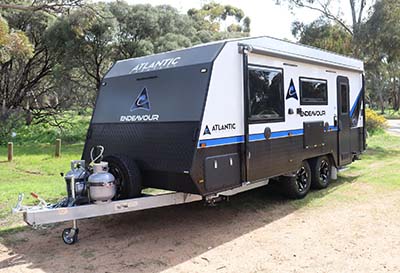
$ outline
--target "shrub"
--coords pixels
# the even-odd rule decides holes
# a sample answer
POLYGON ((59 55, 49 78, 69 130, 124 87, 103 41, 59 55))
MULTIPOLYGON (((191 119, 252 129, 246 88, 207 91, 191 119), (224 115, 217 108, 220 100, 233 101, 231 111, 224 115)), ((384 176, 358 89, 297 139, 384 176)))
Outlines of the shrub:
POLYGON ((366 126, 368 133, 372 134, 383 131, 387 126, 387 122, 384 116, 380 115, 371 109, 367 108, 365 112, 366 118, 366 126))
POLYGON ((13 133, 15 130, 15 128, 20 128, 24 123, 24 111, 21 109, 11 109, 13 110, 2 111, 4 110, 1 111, 0 116, 0 144, 4 144, 8 142, 8 141, 12 141, 12 137, 13 133))
POLYGON ((21 124, 15 125, 12 129, 5 132, 6 136, 0 139, 0 144, 4 144, 7 141, 11 141, 18 144, 41 143, 54 143, 55 139, 61 138, 64 143, 72 143, 83 142, 85 139, 90 120, 90 115, 86 113, 83 115, 78 115, 78 113, 74 111, 66 111, 57 119, 61 126, 56 126, 48 122, 44 122, 37 124, 33 123, 30 125, 21 124), (15 136, 10 136, 12 131, 15 136))

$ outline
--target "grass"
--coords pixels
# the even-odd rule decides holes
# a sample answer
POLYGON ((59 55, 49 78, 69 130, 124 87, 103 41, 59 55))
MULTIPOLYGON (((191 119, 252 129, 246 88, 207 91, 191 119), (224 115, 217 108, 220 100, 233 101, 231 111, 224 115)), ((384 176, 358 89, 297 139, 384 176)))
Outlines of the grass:
POLYGON ((325 190, 312 192, 308 198, 292 201, 296 207, 310 206, 309 207, 321 206, 328 202, 348 202, 359 201, 364 202, 373 197, 374 194, 396 190, 400 190, 400 136, 396 136, 381 132, 373 135, 367 139, 368 146, 367 150, 361 157, 361 159, 349 165, 347 170, 339 173, 338 180, 325 190))
MULTIPOLYGON (((384 114, 382 115, 387 119, 400 119, 400 111, 396 111, 392 109, 386 109, 384 114)), ((376 112, 380 114, 380 111, 378 111, 376 112)))
POLYGON ((63 179, 60 175, 60 172, 65 172, 70 168, 69 162, 74 159, 80 159, 83 146, 83 144, 76 144, 64 145, 62 148, 62 155, 59 159, 54 157, 54 145, 40 144, 32 145, 14 146, 14 161, 10 163, 6 161, 7 157, 7 151, 6 147, 0 147, 0 229, 13 226, 15 218, 10 216, 10 208, 16 204, 18 193, 23 192, 25 196, 24 204, 33 204, 37 201, 30 196, 30 192, 35 192, 46 200, 53 201, 65 196, 65 183, 63 179))
MULTIPOLYGON (((24 204, 32 204, 37 203, 29 194, 32 190, 50 202, 65 196, 65 183, 58 173, 69 170, 69 161, 80 158, 83 145, 79 144, 64 145, 61 158, 54 158, 54 146, 46 144, 15 146, 15 160, 11 163, 2 160, 6 160, 6 147, 0 147, 0 230, 2 234, 20 230, 21 221, 19 216, 11 216, 10 209, 15 203, 19 192, 24 192, 26 198, 24 204)), ((337 182, 332 184, 328 189, 313 192, 305 199, 291 202, 296 207, 309 207, 320 206, 328 202, 351 202, 355 200, 365 201, 377 192, 385 192, 400 188, 400 137, 382 133, 371 136, 368 140, 368 151, 362 155, 362 160, 357 161, 350 165, 348 170, 340 174, 337 182)))

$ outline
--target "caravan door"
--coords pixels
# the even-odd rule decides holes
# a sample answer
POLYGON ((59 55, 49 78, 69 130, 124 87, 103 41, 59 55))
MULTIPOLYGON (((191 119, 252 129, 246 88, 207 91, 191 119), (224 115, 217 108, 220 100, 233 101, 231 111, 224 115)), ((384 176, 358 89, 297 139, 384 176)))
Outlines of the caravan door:
POLYGON ((339 76, 337 78, 337 107, 338 115, 337 113, 338 121, 338 162, 340 167, 341 166, 352 162, 351 152, 350 124, 349 99, 349 81, 347 77, 339 76))

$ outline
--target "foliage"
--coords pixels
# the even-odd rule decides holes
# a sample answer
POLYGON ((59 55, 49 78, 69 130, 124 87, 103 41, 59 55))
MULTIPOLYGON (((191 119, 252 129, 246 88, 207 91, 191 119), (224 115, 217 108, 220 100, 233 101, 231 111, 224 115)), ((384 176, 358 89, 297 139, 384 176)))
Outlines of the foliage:
POLYGON ((5 9, 25 11, 32 12, 36 11, 55 12, 65 12, 72 8, 81 6, 83 4, 83 0, 54 0, 50 1, 46 0, 36 0, 29 3, 18 1, 10 1, 7 3, 0 3, 0 8, 5 9))
POLYGON ((4 144, 11 140, 14 132, 15 128, 19 128, 24 125, 23 115, 23 111, 19 109, 13 109, 13 110, 5 112, 0 115, 0 144, 4 144))
POLYGON ((11 140, 14 144, 35 143, 54 143, 55 139, 59 138, 62 139, 63 143, 82 143, 85 139, 90 119, 90 114, 83 114, 79 115, 77 112, 71 111, 67 111, 58 116, 56 115, 51 116, 51 119, 45 122, 34 123, 30 125, 20 124, 16 125, 15 122, 18 122, 18 115, 12 116, 8 119, 8 122, 14 121, 14 126, 9 126, 7 131, 2 129, 1 131, 2 135, 0 138, 0 144, 4 144, 11 140))
POLYGON ((371 134, 372 134, 383 131, 387 126, 387 122, 384 116, 378 114, 374 111, 368 108, 365 110, 366 120, 366 125, 367 131, 371 134))
POLYGON ((347 13, 351 15, 352 22, 350 26, 345 22, 344 17, 346 6, 342 5, 335 5, 333 1, 327 0, 318 1, 310 0, 277 0, 278 3, 285 2, 292 8, 304 8, 320 12, 321 18, 307 25, 300 22, 293 22, 292 29, 294 35, 298 38, 300 42, 347 55, 352 55, 364 60, 366 79, 366 96, 368 104, 375 109, 379 108, 382 114, 389 105, 396 111, 400 109, 400 49, 398 45, 400 41, 400 6, 397 0, 375 0, 368 2, 364 0, 349 0, 347 13))
POLYGON ((387 109, 383 115, 386 119, 400 119, 400 111, 396 111, 392 109, 387 109))
POLYGON ((400 6, 398 1, 390 0, 383 0, 377 2, 374 7, 374 12, 362 28, 363 34, 363 41, 366 63, 366 67, 371 76, 375 78, 375 74, 381 78, 376 82, 377 86, 371 86, 372 90, 379 95, 379 99, 383 113, 384 107, 384 103, 391 103, 395 111, 400 110, 400 49, 398 45, 400 42, 400 6), (384 90, 382 86, 386 88, 384 90))
MULTIPOLYGON (((303 8, 319 12, 323 18, 327 19, 342 27, 342 29, 352 36, 353 40, 353 46, 357 49, 357 44, 361 36, 360 29, 367 14, 367 0, 349 0, 349 8, 346 13, 351 14, 351 25, 348 25, 344 17, 345 12, 343 7, 347 7, 346 6, 338 4, 334 1, 328 0, 314 1, 316 0, 274 0, 277 4, 281 4, 282 2, 286 2, 289 4, 289 8, 293 9, 294 7, 299 8, 303 8)), ((372 4, 377 0, 371 0, 372 4)), ((360 52, 355 51, 356 55, 360 52)))
POLYGON ((250 17, 245 17, 244 12, 240 9, 230 5, 222 5, 215 2, 211 2, 206 4, 200 9, 189 9, 188 14, 195 22, 195 27, 199 30, 207 30, 213 33, 217 33, 221 31, 221 22, 225 21, 229 18, 231 18, 237 23, 233 23, 226 27, 226 31, 231 32, 239 32, 248 33, 250 30, 250 17))
MULTIPOLYGON (((27 43, 26 37, 29 38, 30 43, 33 48, 32 54, 9 54, 9 58, 4 62, 0 63, 0 96, 2 121, 10 112, 19 111, 25 114, 24 118, 28 124, 32 121, 32 114, 41 111, 45 111, 51 108, 57 107, 59 103, 52 103, 51 97, 55 97, 56 91, 51 83, 50 78, 51 71, 55 64, 55 57, 58 52, 51 52, 43 37, 47 30, 47 26, 55 17, 42 12, 37 12, 33 14, 29 14, 25 12, 13 11, 2 11, 3 18, 7 20, 10 29, 19 30, 18 36, 25 35, 25 40, 17 41, 12 42, 13 47, 21 49, 31 46, 22 44, 27 43)), ((0 126, 5 126, 1 123, 0 126)))
POLYGON ((0 128, 4 128, 3 135, 9 136, 11 130, 15 130, 24 123, 28 124, 41 122, 48 123, 64 111, 85 109, 93 106, 102 79, 106 72, 116 60, 135 57, 188 47, 199 43, 228 38, 249 35, 250 20, 244 16, 243 11, 230 5, 223 6, 215 3, 206 4, 201 10, 193 11, 197 16, 179 13, 175 8, 168 5, 155 6, 147 5, 130 5, 122 1, 118 1, 106 3, 98 2, 91 4, 83 0, 61 0, 53 1, 11 0, 6 4, 0 4, 0 14, 4 19, 0 19, 0 50, 2 62, 0 62, 0 128), (18 112, 20 123, 5 121, 13 112, 18 112), (233 18, 235 22, 220 31, 220 26, 233 18))
POLYGON ((292 33, 299 41, 301 43, 314 46, 320 48, 339 53, 347 55, 351 55, 352 51, 352 39, 351 35, 344 31, 339 25, 331 23, 321 18, 307 25, 300 22, 296 21, 292 23, 292 33))
POLYGON ((136 57, 161 52, 168 50, 178 49, 190 46, 196 41, 196 31, 193 26, 193 21, 184 14, 180 14, 175 8, 167 5, 158 6, 144 5, 129 5, 124 2, 113 2, 109 4, 109 10, 117 21, 117 32, 115 36, 116 40, 115 49, 116 52, 115 59, 122 59, 136 57))
POLYGON ((33 53, 33 47, 28 38, 23 31, 10 31, 7 21, 0 16, 0 64, 4 64, 12 58, 25 59, 32 57, 33 53))
POLYGON ((110 66, 113 55, 113 51, 112 44, 116 30, 116 21, 102 4, 97 7, 90 8, 82 8, 61 17, 54 24, 50 26, 46 37, 52 51, 56 51, 61 48, 58 60, 62 65, 63 70, 62 76, 69 75, 71 81, 78 83, 82 81, 87 83, 86 88, 97 90, 100 86, 101 79, 110 66), (82 72, 85 76, 86 80, 79 76, 82 72))

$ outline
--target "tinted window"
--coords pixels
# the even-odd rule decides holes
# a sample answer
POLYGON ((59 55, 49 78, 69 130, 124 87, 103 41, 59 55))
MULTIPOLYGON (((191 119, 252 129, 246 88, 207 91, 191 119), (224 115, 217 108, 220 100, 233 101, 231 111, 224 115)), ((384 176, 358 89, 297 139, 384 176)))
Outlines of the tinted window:
POLYGON ((349 108, 348 101, 348 92, 347 85, 343 84, 341 84, 341 113, 347 113, 349 108))
POLYGON ((327 81, 325 80, 318 80, 314 79, 300 78, 300 95, 301 99, 300 100, 302 105, 327 105, 328 103, 327 90, 327 81))
POLYGON ((253 66, 249 66, 249 76, 250 102, 250 120, 274 120, 279 121, 284 120, 284 105, 283 82, 282 70, 253 66))

